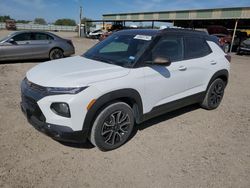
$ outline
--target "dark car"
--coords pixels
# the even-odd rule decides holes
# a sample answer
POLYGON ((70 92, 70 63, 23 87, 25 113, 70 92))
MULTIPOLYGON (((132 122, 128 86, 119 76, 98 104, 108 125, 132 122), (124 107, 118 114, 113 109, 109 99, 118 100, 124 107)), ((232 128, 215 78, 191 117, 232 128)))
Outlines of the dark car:
POLYGON ((106 31, 108 32, 104 32, 104 33, 100 35, 99 40, 100 41, 101 41, 105 39, 113 33, 112 31, 106 31))
MULTIPOLYGON (((243 41, 247 39, 248 37, 247 32, 237 31, 236 30, 235 35, 234 41, 232 49, 233 52, 237 52, 239 47, 242 42, 243 41)), ((231 31, 232 36, 233 35, 233 31, 231 31)))
POLYGON ((54 34, 48 32, 38 31, 19 31, 13 33, 2 39, 0 39, 0 61, 10 60, 33 59, 57 59, 69 56, 75 53, 75 50, 72 41, 67 39, 64 39, 54 34))
POLYGON ((231 43, 232 41, 232 37, 229 31, 225 27, 216 25, 212 25, 207 28, 208 34, 211 35, 218 37, 219 39, 220 46, 223 46, 223 48, 225 52, 229 52, 231 43))
POLYGON ((238 47, 237 54, 239 55, 246 54, 250 54, 250 38, 247 39, 241 42, 240 46, 238 47))

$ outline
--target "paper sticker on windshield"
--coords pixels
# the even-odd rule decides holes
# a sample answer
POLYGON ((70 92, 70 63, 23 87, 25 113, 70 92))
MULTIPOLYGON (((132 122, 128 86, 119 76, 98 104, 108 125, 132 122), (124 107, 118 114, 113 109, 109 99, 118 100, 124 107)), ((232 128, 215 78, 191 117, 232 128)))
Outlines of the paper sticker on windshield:
POLYGON ((152 39, 152 36, 144 35, 137 35, 133 38, 136 39, 149 41, 152 39))

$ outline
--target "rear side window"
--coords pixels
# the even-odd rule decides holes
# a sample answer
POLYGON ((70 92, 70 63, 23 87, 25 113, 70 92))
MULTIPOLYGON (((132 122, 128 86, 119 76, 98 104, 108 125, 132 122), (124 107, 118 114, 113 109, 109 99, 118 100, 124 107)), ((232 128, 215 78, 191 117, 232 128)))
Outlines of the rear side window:
POLYGON ((210 48, 205 40, 206 39, 201 38, 189 37, 185 37, 185 59, 187 59, 198 58, 203 57, 211 53, 211 49, 210 48))
POLYGON ((50 36, 46 34, 42 33, 35 33, 34 36, 34 40, 52 40, 54 39, 50 36))

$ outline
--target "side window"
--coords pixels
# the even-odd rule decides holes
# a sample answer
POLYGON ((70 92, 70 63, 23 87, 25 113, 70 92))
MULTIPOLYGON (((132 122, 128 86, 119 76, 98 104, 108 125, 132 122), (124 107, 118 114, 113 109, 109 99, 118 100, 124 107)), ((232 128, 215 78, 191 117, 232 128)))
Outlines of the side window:
POLYGON ((31 40, 31 34, 29 33, 21 33, 23 34, 19 34, 13 37, 14 41, 24 41, 31 40))
POLYGON ((205 56, 211 53, 211 49, 210 48, 205 40, 206 39, 191 37, 186 37, 185 40, 185 59, 198 58, 205 56))
POLYGON ((52 40, 54 39, 50 36, 44 33, 35 33, 35 35, 34 39, 37 40, 52 40))
POLYGON ((149 58, 146 58, 151 61, 155 61, 157 58, 161 58, 170 59, 171 62, 179 61, 183 60, 184 51, 183 38, 184 37, 178 36, 165 36, 167 37, 162 37, 155 46, 152 51, 149 58))

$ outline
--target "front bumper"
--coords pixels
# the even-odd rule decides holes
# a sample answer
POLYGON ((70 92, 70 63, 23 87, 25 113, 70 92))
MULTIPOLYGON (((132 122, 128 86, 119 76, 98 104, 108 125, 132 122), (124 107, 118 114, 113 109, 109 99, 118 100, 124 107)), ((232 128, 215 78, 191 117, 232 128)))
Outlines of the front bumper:
POLYGON ((51 124, 46 122, 46 119, 42 112, 37 103, 37 101, 43 97, 41 93, 41 92, 36 93, 36 91, 30 89, 25 85, 25 81, 23 81, 22 84, 21 89, 22 91, 21 96, 22 94, 22 99, 21 104, 20 102, 22 112, 24 113, 28 121, 34 128, 56 140, 61 141, 69 142, 80 143, 86 142, 87 138, 87 132, 79 131, 75 131, 70 128, 70 127, 59 125, 51 124))
POLYGON ((239 49, 240 51, 249 52, 250 52, 250 48, 242 47, 240 45, 239 49))

